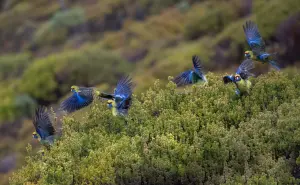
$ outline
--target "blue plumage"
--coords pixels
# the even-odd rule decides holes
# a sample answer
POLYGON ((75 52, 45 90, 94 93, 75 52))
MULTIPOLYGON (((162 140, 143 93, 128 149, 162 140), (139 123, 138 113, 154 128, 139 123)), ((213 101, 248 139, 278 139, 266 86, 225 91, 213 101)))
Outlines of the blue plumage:
POLYGON ((174 79, 173 81, 178 87, 181 86, 197 83, 197 82, 202 81, 206 82, 207 81, 205 76, 203 72, 202 66, 200 62, 200 60, 198 56, 193 56, 192 59, 193 64, 194 68, 193 70, 190 70, 183 72, 174 79))
POLYGON ((53 126, 52 125, 50 118, 47 112, 45 107, 41 106, 36 109, 33 121, 34 126, 36 131, 39 135, 41 139, 42 140, 48 139, 46 138, 52 136, 55 134, 55 130, 53 126))
POLYGON ((93 89, 89 88, 79 87, 79 89, 78 90, 74 90, 72 95, 61 103, 61 109, 68 112, 69 113, 76 111, 82 108, 87 106, 93 102, 94 98, 93 89))
POLYGON ((249 47, 250 45, 251 51, 245 51, 245 57, 248 59, 250 59, 262 62, 263 63, 269 63, 275 68, 278 70, 280 70, 280 68, 274 59, 276 54, 270 54, 266 52, 266 46, 264 41, 259 31, 257 26, 254 22, 250 21, 247 21, 245 25, 243 25, 243 27, 246 37, 249 47))
POLYGON ((238 95, 244 94, 246 91, 248 94, 251 87, 251 82, 247 79, 251 76, 255 76, 253 74, 249 72, 250 70, 254 68, 254 65, 252 60, 248 59, 246 60, 244 60, 240 66, 238 68, 235 75, 228 75, 223 77, 223 80, 224 84, 233 83, 235 84, 236 88, 235 92, 237 96, 238 95))
POLYGON ((251 59, 247 59, 245 60, 244 60, 240 66, 238 68, 236 72, 236 74, 238 74, 242 77, 240 78, 246 79, 250 76, 254 76, 253 74, 249 72, 250 70, 254 68, 254 65, 252 60, 251 59))
POLYGON ((114 93, 115 101, 117 110, 120 112, 126 111, 130 106, 131 104, 131 100, 133 84, 130 77, 129 76, 125 76, 127 77, 122 78, 118 83, 114 93))
POLYGON ((126 115, 129 108, 130 108, 132 100, 132 92, 133 86, 132 79, 128 76, 121 78, 118 82, 113 94, 109 94, 103 93, 100 94, 100 97, 107 99, 109 99, 108 104, 108 108, 113 109, 113 114, 115 115, 119 114, 120 115, 126 115))
POLYGON ((128 77, 130 76, 125 76, 127 77, 122 78, 118 83, 116 87, 114 92, 114 96, 115 98, 117 97, 122 99, 126 99, 130 97, 132 94, 132 88, 133 84, 132 83, 131 78, 128 77))
POLYGON ((259 55, 260 53, 265 51, 265 43, 259 31, 257 26, 254 22, 250 21, 247 21, 245 26, 244 24, 243 28, 246 36, 246 38, 248 43, 251 49, 254 53, 255 55, 259 55))

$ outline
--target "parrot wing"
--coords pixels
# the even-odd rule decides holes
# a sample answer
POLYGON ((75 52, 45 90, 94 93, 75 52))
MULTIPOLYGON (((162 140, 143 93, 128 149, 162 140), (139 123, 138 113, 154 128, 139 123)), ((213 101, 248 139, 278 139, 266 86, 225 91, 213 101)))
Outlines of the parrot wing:
POLYGON ((259 55, 261 53, 265 51, 265 43, 263 39, 262 38, 257 26, 254 22, 250 21, 246 21, 246 23, 247 24, 243 25, 244 32, 246 36, 247 41, 251 49, 255 55, 259 55))
POLYGON ((126 77, 121 78, 118 83, 116 89, 115 87, 114 96, 117 97, 122 97, 126 98, 131 97, 132 94, 132 90, 133 86, 132 79, 128 76, 124 76, 126 77))
POLYGON ((201 77, 202 80, 206 81, 206 80, 205 76, 203 72, 203 68, 199 58, 198 56, 194 55, 192 58, 194 69, 196 73, 197 73, 199 77, 201 77))
POLYGON ((192 81, 192 74, 193 76, 195 72, 191 70, 187 70, 189 71, 186 71, 182 73, 176 77, 175 78, 173 81, 178 87, 194 83, 192 81))
POLYGON ((116 107, 119 112, 123 110, 124 109, 129 109, 129 108, 131 104, 131 100, 133 85, 132 79, 128 76, 124 77, 120 80, 119 81, 116 88, 115 89, 114 95, 114 99, 116 103, 116 107))
POLYGON ((79 92, 78 93, 74 93, 68 98, 61 103, 61 109, 68 112, 69 113, 73 112, 87 106, 92 103, 94 98, 93 94, 93 90, 89 89, 90 90, 82 90, 79 92))
POLYGON ((44 139, 55 134, 55 130, 50 119, 49 114, 48 115, 46 108, 43 106, 41 106, 37 108, 34 115, 33 124, 35 128, 37 133, 40 135, 41 139, 44 139))
POLYGON ((251 59, 248 59, 244 60, 237 70, 236 73, 237 74, 239 74, 240 75, 242 79, 246 79, 250 76, 254 76, 255 75, 249 72, 249 71, 254 68, 254 64, 252 60, 251 59))

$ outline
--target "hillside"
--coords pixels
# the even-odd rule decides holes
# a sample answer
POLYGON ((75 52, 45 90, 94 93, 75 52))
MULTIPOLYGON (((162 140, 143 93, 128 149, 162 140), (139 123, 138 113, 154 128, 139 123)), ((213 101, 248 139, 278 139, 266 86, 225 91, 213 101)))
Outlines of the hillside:
MULTIPOLYGON (((33 110, 39 104, 51 107, 56 111, 62 99, 69 95, 71 85, 94 86, 103 91, 112 91, 118 79, 125 74, 130 74, 136 84, 134 93, 139 102, 143 102, 142 98, 156 80, 160 80, 159 88, 163 88, 168 82, 168 76, 174 76, 187 69, 191 68, 191 57, 196 54, 201 58, 206 72, 211 72, 210 77, 215 80, 214 74, 220 76, 227 72, 232 73, 244 58, 244 50, 248 49, 242 27, 246 20, 254 20, 258 25, 259 29, 267 44, 267 52, 278 52, 278 60, 282 68, 289 68, 283 73, 288 76, 294 74, 293 70, 288 70, 299 66, 300 56, 300 2, 293 0, 270 0, 265 1, 257 0, 117 0, 58 0, 54 1, 44 0, 2 0, 0 4, 0 36, 2 43, 0 47, 0 115, 0 184, 7 184, 9 176, 23 165, 28 143, 32 146, 32 156, 38 151, 40 146, 36 141, 32 140, 33 127, 31 121, 33 110)), ((267 73, 270 69, 269 65, 256 63, 256 75, 267 73)), ((81 124, 89 121, 81 116, 85 114, 87 109, 76 114, 76 120, 80 120, 81 124)), ((101 105, 96 105, 109 116, 109 112, 101 105)), ((240 118, 233 123, 238 126, 245 118, 240 118)), ((231 122, 233 118, 225 121, 231 122)))
POLYGON ((134 100, 133 105, 127 118, 113 117, 107 108, 105 103, 96 103, 81 120, 70 116, 64 118, 63 127, 63 136, 50 151, 43 155, 33 153, 28 147, 29 155, 26 166, 11 178, 11 184, 115 184, 239 184, 294 184, 299 183, 299 143, 300 77, 299 72, 294 70, 289 76, 285 73, 271 72, 252 80, 254 85, 250 96, 239 98, 235 97, 233 85, 224 86, 220 76, 212 73, 208 74, 209 84, 202 86, 192 86, 183 91, 178 91, 172 82, 160 89, 158 81, 138 99, 134 100))

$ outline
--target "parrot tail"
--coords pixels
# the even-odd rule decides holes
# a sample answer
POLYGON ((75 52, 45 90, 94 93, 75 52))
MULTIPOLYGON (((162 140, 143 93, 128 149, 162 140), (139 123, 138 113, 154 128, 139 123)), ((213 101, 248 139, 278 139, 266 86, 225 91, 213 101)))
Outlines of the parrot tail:
POLYGON ((99 95, 99 97, 107 99, 112 99, 115 97, 113 95, 101 92, 99 95))
POLYGON ((276 51, 275 53, 271 53, 269 58, 269 62, 272 66, 273 67, 277 70, 280 70, 280 68, 277 62, 275 61, 278 61, 278 54, 276 51))
POLYGON ((272 66, 273 67, 277 70, 278 70, 279 72, 280 68, 277 63, 278 62, 276 62, 273 60, 269 61, 269 62, 272 66))

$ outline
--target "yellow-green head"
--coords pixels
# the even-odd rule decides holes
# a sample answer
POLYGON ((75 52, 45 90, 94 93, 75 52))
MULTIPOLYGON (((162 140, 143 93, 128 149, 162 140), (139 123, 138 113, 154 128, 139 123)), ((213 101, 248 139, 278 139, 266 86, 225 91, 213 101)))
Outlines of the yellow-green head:
POLYGON ((34 139, 39 139, 39 137, 37 133, 38 132, 34 132, 33 131, 32 136, 34 139))
POLYGON ((237 82, 241 81, 242 78, 241 77, 239 74, 236 74, 234 77, 235 82, 237 82))
POLYGON ((110 108, 112 108, 114 104, 114 100, 108 100, 107 103, 108 108, 112 109, 110 108))
POLYGON ((72 86, 71 87, 71 92, 79 92, 79 87, 74 85, 72 86))
POLYGON ((246 58, 249 59, 253 59, 254 57, 254 55, 252 51, 245 51, 245 53, 244 53, 246 58))

